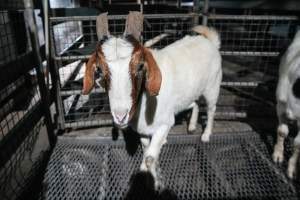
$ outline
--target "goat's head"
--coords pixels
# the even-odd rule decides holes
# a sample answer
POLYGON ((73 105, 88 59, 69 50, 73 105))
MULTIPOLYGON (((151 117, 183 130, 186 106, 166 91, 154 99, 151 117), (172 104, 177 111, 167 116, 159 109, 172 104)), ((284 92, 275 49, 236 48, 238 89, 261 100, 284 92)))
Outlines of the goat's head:
POLYGON ((108 30, 102 37, 96 48, 96 50, 92 55, 87 64, 83 84, 83 94, 88 94, 94 86, 94 74, 98 67, 102 72, 102 85, 108 93, 110 103, 110 107, 114 122, 119 128, 125 128, 135 113, 138 103, 139 96, 144 89, 152 96, 156 95, 159 93, 161 82, 161 73, 149 49, 145 48, 138 40, 136 37, 127 30, 123 36, 117 37, 109 35, 108 30))

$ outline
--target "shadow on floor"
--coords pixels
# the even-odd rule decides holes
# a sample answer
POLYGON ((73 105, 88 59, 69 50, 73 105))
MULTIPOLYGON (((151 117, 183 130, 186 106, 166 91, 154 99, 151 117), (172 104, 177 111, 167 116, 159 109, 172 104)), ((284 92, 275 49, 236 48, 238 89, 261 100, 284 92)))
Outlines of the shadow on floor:
POLYGON ((133 175, 132 175, 130 183, 130 188, 125 198, 125 200, 141 200, 139 199, 148 200, 177 200, 179 199, 173 191, 168 189, 164 189, 161 191, 156 191, 154 185, 154 179, 150 172, 142 172, 140 171, 133 175))
POLYGON ((126 150, 129 155, 132 156, 136 153, 140 144, 140 135, 132 129, 130 128, 129 127, 123 130, 119 130, 118 128, 114 127, 112 129, 112 140, 118 140, 119 136, 119 132, 122 132, 125 143, 126 150))

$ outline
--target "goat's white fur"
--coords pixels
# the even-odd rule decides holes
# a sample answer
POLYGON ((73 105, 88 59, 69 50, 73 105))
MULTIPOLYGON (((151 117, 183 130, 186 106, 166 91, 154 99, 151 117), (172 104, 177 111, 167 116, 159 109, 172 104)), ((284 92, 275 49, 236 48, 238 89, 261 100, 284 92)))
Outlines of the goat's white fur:
POLYGON ((132 103, 131 93, 132 87, 131 79, 129 69, 129 64, 131 56, 133 49, 132 45, 120 38, 112 37, 102 45, 102 49, 111 74, 110 79, 111 77, 111 82, 110 89, 108 93, 110 104, 111 111, 114 121, 117 122, 118 115, 121 118, 126 115, 126 118, 120 126, 123 126, 123 124, 127 124, 129 117, 128 113, 129 113, 132 103))
MULTIPOLYGON (((199 108, 195 101, 201 96, 205 97, 208 107, 208 119, 207 126, 202 136, 202 141, 208 141, 212 131, 214 116, 222 78, 221 57, 219 52, 220 42, 218 34, 213 30, 203 26, 199 26, 192 29, 202 35, 190 36, 186 36, 182 39, 160 50, 150 50, 161 72, 162 78, 161 86, 159 94, 154 97, 150 97, 146 91, 143 92, 136 112, 130 124, 136 131, 142 134, 152 136, 151 140, 144 138, 141 140, 144 151, 143 161, 141 165, 141 170, 148 170, 156 177, 156 172, 155 170, 161 147, 166 141, 167 136, 170 129, 174 124, 176 114, 191 107, 193 110, 188 130, 192 131, 195 130, 197 122, 199 108)), ((111 71, 112 87, 109 92, 110 104, 113 113, 117 106, 130 111, 129 102, 131 85, 129 77, 129 61, 132 48, 121 39, 113 38, 103 46, 103 51, 108 63, 109 69, 111 71)))
POLYGON ((277 132, 277 142, 274 148, 273 157, 273 161, 280 163, 284 160, 283 152, 284 154, 284 140, 289 133, 289 128, 287 124, 287 119, 293 120, 297 120, 298 130, 297 136, 294 140, 294 151, 292 156, 289 160, 287 173, 290 178, 294 178, 296 169, 296 164, 298 159, 300 147, 300 100, 295 97, 292 91, 293 84, 297 78, 300 78, 300 31, 298 31, 292 43, 289 47, 286 52, 283 56, 280 63, 279 72, 279 80, 276 93, 277 105, 277 113, 279 121, 277 132))

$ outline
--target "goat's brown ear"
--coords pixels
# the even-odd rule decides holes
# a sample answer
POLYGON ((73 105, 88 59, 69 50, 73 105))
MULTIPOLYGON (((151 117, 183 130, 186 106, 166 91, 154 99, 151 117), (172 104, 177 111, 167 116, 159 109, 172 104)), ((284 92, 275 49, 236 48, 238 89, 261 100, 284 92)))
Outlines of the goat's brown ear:
POLYGON ((146 73, 146 86, 145 84, 146 89, 150 95, 150 96, 154 96, 158 95, 160 90, 161 84, 162 79, 161 72, 152 54, 147 48, 144 48, 144 54, 146 73))
POLYGON ((89 59, 86 65, 85 73, 83 81, 83 88, 82 93, 85 95, 89 93, 92 89, 94 85, 94 75, 96 68, 96 53, 95 51, 89 59))

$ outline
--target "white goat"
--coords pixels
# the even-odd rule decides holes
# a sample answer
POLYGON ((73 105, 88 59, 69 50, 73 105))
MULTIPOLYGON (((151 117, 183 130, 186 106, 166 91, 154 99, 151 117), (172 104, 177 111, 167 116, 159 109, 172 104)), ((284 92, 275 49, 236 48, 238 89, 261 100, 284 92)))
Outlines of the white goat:
POLYGON ((294 151, 292 156, 289 160, 287 173, 290 178, 293 178, 295 175, 295 171, 300 149, 300 31, 298 31, 292 43, 287 50, 281 60, 279 71, 279 80, 276 93, 277 103, 277 113, 279 121, 277 132, 277 142, 274 148, 273 157, 273 161, 280 163, 283 161, 284 157, 283 155, 284 151, 284 140, 288 135, 289 131, 288 124, 288 120, 297 120, 298 129, 298 133, 294 141, 294 151))
POLYGON ((129 125, 139 133, 150 136, 151 138, 142 138, 141 141, 144 153, 141 169, 149 171, 156 177, 156 166, 161 148, 165 142, 169 131, 174 124, 176 114, 187 109, 192 108, 192 114, 189 125, 188 130, 192 131, 196 129, 199 108, 196 102, 200 96, 204 96, 206 100, 208 109, 208 120, 206 128, 202 136, 202 141, 208 141, 212 131, 214 116, 222 78, 221 57, 219 52, 220 42, 217 32, 204 26, 197 26, 193 30, 202 35, 188 36, 160 50, 153 50, 143 47, 133 36, 121 37, 109 36, 98 45, 97 50, 88 61, 85 74, 84 81, 83 93, 86 94, 91 90, 94 84, 94 73, 97 66, 101 68, 105 82, 104 86, 108 93, 111 111, 114 122, 119 128, 125 128, 129 125))

